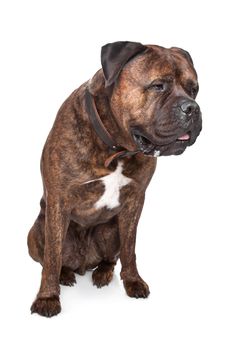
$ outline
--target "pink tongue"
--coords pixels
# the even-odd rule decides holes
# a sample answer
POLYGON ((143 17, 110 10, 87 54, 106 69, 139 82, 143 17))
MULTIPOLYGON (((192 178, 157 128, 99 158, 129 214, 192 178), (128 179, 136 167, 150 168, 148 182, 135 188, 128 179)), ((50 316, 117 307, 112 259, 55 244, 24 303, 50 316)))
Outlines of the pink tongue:
POLYGON ((184 134, 184 135, 178 138, 178 140, 189 140, 190 136, 189 134, 184 134))

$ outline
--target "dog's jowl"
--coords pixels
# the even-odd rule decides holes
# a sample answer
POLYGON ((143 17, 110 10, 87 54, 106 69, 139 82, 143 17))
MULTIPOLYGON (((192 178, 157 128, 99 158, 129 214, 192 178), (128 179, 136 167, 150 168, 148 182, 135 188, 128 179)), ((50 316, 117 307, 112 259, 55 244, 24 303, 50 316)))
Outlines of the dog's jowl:
POLYGON ((49 317, 58 314, 61 309, 59 297, 60 284, 71 286, 76 282, 75 273, 83 274, 88 270, 93 270, 92 277, 94 286, 101 287, 109 284, 113 276, 114 267, 119 257, 121 262, 121 276, 128 297, 145 298, 149 295, 149 287, 139 274, 136 263, 135 247, 137 226, 143 206, 145 191, 155 170, 157 157, 165 155, 177 155, 183 153, 186 148, 194 143, 201 130, 201 111, 195 100, 198 90, 197 76, 191 57, 187 51, 175 47, 168 49, 153 45, 144 45, 133 42, 116 42, 102 46, 101 55, 102 68, 89 80, 72 93, 61 107, 45 144, 41 159, 41 169, 44 191, 41 201, 41 210, 28 236, 28 246, 31 257, 43 266, 40 289, 30 311, 49 317))

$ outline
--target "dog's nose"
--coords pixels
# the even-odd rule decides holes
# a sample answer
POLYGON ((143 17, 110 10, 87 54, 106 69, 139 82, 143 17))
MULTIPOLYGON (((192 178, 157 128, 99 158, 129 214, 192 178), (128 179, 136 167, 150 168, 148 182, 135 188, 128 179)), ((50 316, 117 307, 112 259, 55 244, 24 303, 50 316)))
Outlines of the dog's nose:
POLYGON ((190 118, 199 113, 199 108, 198 104, 194 101, 191 100, 187 100, 181 104, 180 107, 182 111, 186 116, 190 118))

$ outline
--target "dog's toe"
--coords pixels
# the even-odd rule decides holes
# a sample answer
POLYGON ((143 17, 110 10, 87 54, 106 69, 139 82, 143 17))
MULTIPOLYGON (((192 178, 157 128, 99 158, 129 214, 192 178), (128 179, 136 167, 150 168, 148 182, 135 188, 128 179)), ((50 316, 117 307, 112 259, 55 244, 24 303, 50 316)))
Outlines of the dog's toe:
POLYGON ((125 280, 127 281, 124 281, 124 285, 127 295, 131 297, 140 298, 147 298, 150 293, 148 285, 142 280, 129 281, 125 280))
POLYGON ((66 267, 62 267, 60 277, 60 284, 62 285, 69 286, 73 286, 76 282, 76 280, 74 272, 70 269, 66 267))
POLYGON ((57 315, 59 312, 60 314, 61 308, 60 301, 58 296, 52 296, 54 297, 46 298, 37 298, 33 303, 31 307, 31 313, 36 313, 42 316, 49 317, 51 317, 57 315))
POLYGON ((106 264, 102 263, 93 271, 92 276, 93 284, 100 288, 110 283, 113 277, 114 264, 106 264))

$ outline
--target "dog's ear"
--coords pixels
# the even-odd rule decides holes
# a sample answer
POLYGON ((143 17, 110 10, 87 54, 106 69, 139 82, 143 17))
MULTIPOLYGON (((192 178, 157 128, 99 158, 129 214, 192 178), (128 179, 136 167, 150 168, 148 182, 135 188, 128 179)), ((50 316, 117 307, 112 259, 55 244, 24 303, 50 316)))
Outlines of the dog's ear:
POLYGON ((189 61, 189 64, 190 62, 193 66, 193 61, 191 56, 188 51, 185 50, 177 47, 172 47, 171 50, 178 52, 189 61))
POLYGON ((107 87, 113 84, 116 80, 119 74, 126 63, 132 58, 139 53, 144 51, 148 48, 140 43, 124 41, 119 41, 104 45, 101 50, 101 62, 105 79, 105 86, 107 87))

